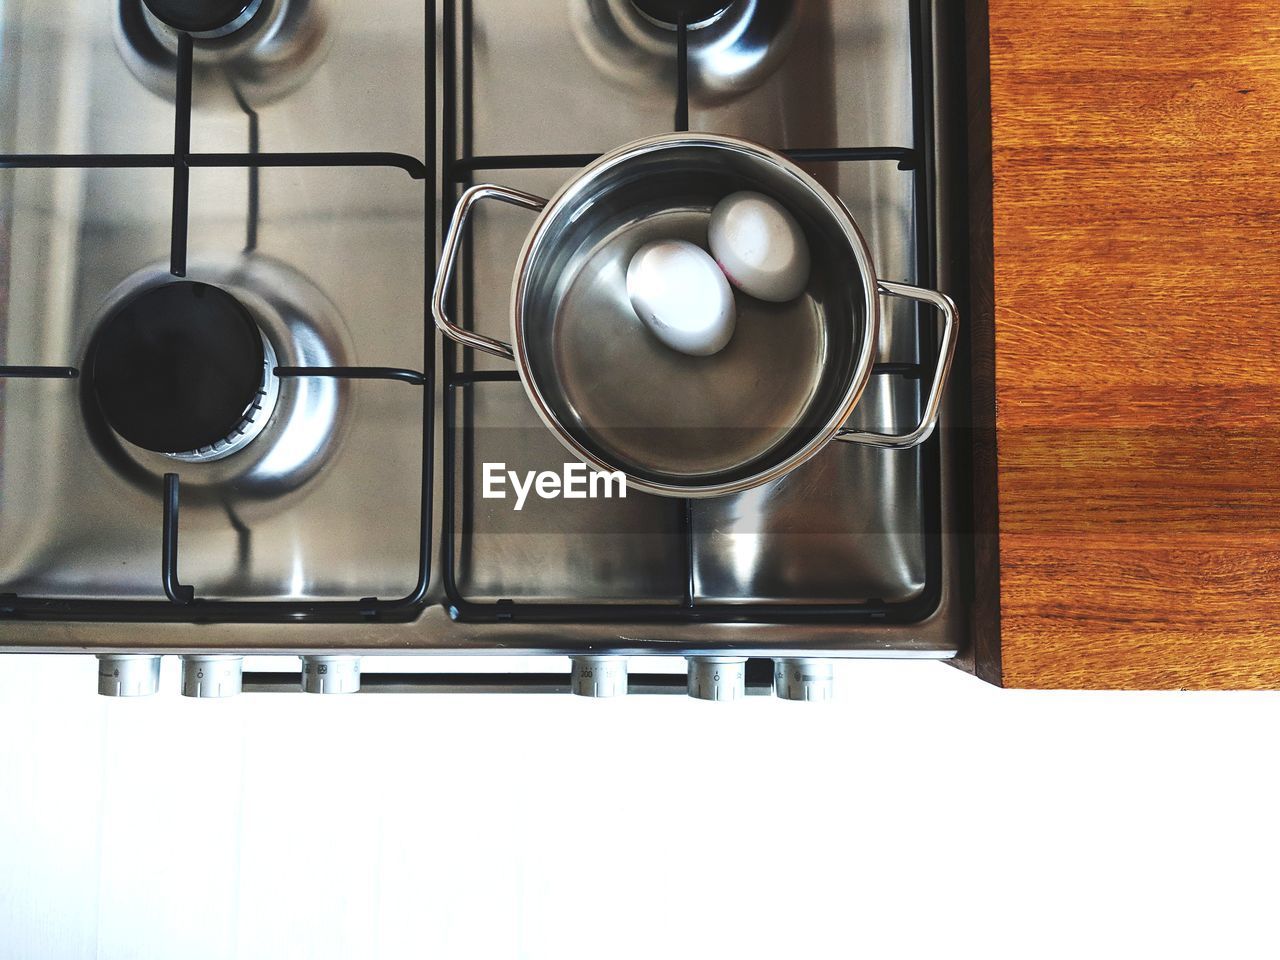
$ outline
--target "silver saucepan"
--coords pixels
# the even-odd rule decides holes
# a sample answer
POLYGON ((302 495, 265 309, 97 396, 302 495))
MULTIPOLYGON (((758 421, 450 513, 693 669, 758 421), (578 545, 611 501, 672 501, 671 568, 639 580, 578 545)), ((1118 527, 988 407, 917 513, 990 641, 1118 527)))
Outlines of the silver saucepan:
POLYGON ((942 293, 878 279, 865 241, 845 207, 800 168, 771 150, 744 140, 703 133, 675 133, 637 141, 609 153, 580 171, 549 200, 492 184, 473 186, 462 195, 444 243, 433 295, 433 316, 441 331, 459 344, 515 361, 525 389, 540 417, 573 455, 599 471, 622 471, 633 489, 666 496, 705 497, 734 493, 774 480, 811 458, 833 438, 894 449, 916 446, 932 434, 953 356, 958 320, 955 303, 942 293), (625 272, 635 250, 652 239, 686 239, 705 246, 710 211, 721 198, 740 189, 761 192, 779 201, 803 227, 813 259, 807 291, 789 304, 767 303, 738 295, 736 331, 728 346, 712 357, 694 357, 673 351, 655 338, 635 314, 626 291, 625 272), (872 372, 880 320, 879 295, 907 298, 935 307, 944 318, 937 367, 919 425, 904 434, 882 434, 843 429, 872 372), (448 296, 464 226, 476 202, 491 198, 539 211, 516 263, 511 299, 511 344, 457 326, 447 315, 448 296))

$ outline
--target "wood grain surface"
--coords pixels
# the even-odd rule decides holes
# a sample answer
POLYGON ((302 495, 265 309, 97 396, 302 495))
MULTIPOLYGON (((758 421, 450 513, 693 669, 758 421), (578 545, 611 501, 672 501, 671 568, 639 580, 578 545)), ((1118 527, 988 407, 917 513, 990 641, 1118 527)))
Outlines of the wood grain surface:
POLYGON ((995 321, 995 366, 1000 534, 1002 681, 1007 686, 1115 688, 1280 688, 1280 13, 1273 3, 1151 0, 989 0, 995 321))

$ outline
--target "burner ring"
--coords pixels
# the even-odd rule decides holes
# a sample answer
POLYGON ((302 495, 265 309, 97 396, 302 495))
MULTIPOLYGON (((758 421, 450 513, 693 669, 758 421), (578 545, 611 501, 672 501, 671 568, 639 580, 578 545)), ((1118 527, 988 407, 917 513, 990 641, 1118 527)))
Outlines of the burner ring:
POLYGON ((691 107, 703 109, 732 101, 755 89, 776 73, 787 58, 802 17, 803 4, 761 0, 585 0, 571 4, 570 26, 579 46, 590 63, 608 80, 632 91, 647 92, 656 86, 666 89, 677 75, 680 47, 677 41, 676 21, 682 16, 688 25, 686 54, 688 89, 691 107))
POLYGON ((240 449, 260 433, 273 410, 278 393, 274 351, 248 310, 234 296, 210 284, 183 280, 151 288, 119 305, 102 323, 94 339, 88 371, 92 388, 106 422, 119 436, 135 446, 187 462, 206 462, 221 459, 240 449))
POLYGON ((191 16, 181 0, 106 0, 114 9, 112 32, 116 48, 132 75, 150 91, 171 103, 174 99, 179 35, 186 33, 193 38, 193 106, 240 113, 245 103, 256 109, 284 98, 306 83, 325 60, 332 45, 340 0, 219 0, 211 5, 217 15, 206 15, 202 0, 196 2, 197 15, 191 16), (192 28, 216 25, 211 31, 180 29, 179 23, 192 28), (181 9, 189 15, 181 19, 172 12, 181 9))
POLYGON ((160 21, 173 29, 191 34, 201 39, 212 39, 224 36, 238 30, 250 21, 262 6, 263 0, 143 0, 145 7, 160 21))
POLYGON ((262 342, 264 350, 263 379, 256 398, 245 412, 239 424, 227 435, 199 449, 165 454, 175 459, 195 463, 207 463, 220 460, 241 449, 260 434, 274 410, 278 398, 279 380, 273 373, 277 363, 275 352, 266 336, 262 334, 262 342))
POLYGON ((680 19, 683 16, 687 28, 696 29, 710 25, 720 18, 737 0, 632 0, 633 4, 641 14, 656 25, 676 30, 680 19))

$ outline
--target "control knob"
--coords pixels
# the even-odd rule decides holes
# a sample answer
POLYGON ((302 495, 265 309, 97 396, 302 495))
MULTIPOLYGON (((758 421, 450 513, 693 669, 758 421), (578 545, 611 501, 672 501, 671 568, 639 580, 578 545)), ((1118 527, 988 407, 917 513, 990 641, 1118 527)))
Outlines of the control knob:
POLYGON ((717 701, 737 700, 745 694, 746 657, 689 657, 688 694, 697 699, 717 701))
POLYGON ((120 697, 137 697, 153 695, 157 692, 159 684, 161 657, 148 655, 110 655, 98 655, 98 693, 105 696, 120 697))
POLYGON ((572 656, 571 687, 572 693, 579 696, 608 698, 624 695, 628 692, 627 658, 619 656, 572 656))
POLYGON ((241 693, 243 658, 239 656, 223 655, 190 655, 182 657, 182 695, 199 698, 221 698, 241 693))
POLYGON ((781 658, 774 661, 774 683, 776 695, 782 699, 794 701, 826 701, 832 698, 834 691, 834 673, 832 660, 812 658, 781 658))
POLYGON ((352 656, 303 656, 302 661, 301 687, 304 692, 316 694, 330 694, 353 693, 360 691, 360 658, 352 656))

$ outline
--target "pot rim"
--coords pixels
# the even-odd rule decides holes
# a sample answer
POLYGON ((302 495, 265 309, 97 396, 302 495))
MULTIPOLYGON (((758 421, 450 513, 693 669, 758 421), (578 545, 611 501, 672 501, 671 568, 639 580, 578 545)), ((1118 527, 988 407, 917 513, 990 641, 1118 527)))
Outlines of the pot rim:
POLYGON ((511 295, 510 314, 516 366, 523 386, 541 420, 566 449, 587 465, 602 472, 623 472, 628 486, 634 490, 664 496, 704 498, 742 492, 781 477, 815 456, 843 427, 863 394, 872 372, 880 322, 878 281, 869 248, 858 226, 842 202, 797 165, 775 151, 751 141, 725 135, 700 132, 677 132, 635 140, 603 155, 565 182, 543 207, 529 230, 516 262, 511 295), (732 150, 754 156, 774 165, 814 193, 838 224, 849 245, 863 280, 866 318, 853 376, 834 413, 806 443, 787 458, 749 476, 717 484, 681 484, 656 482, 636 477, 585 448, 565 428, 548 403, 531 372, 523 322, 523 304, 529 264, 551 221, 570 205, 580 191, 601 173, 640 155, 669 148, 690 146, 732 150))

